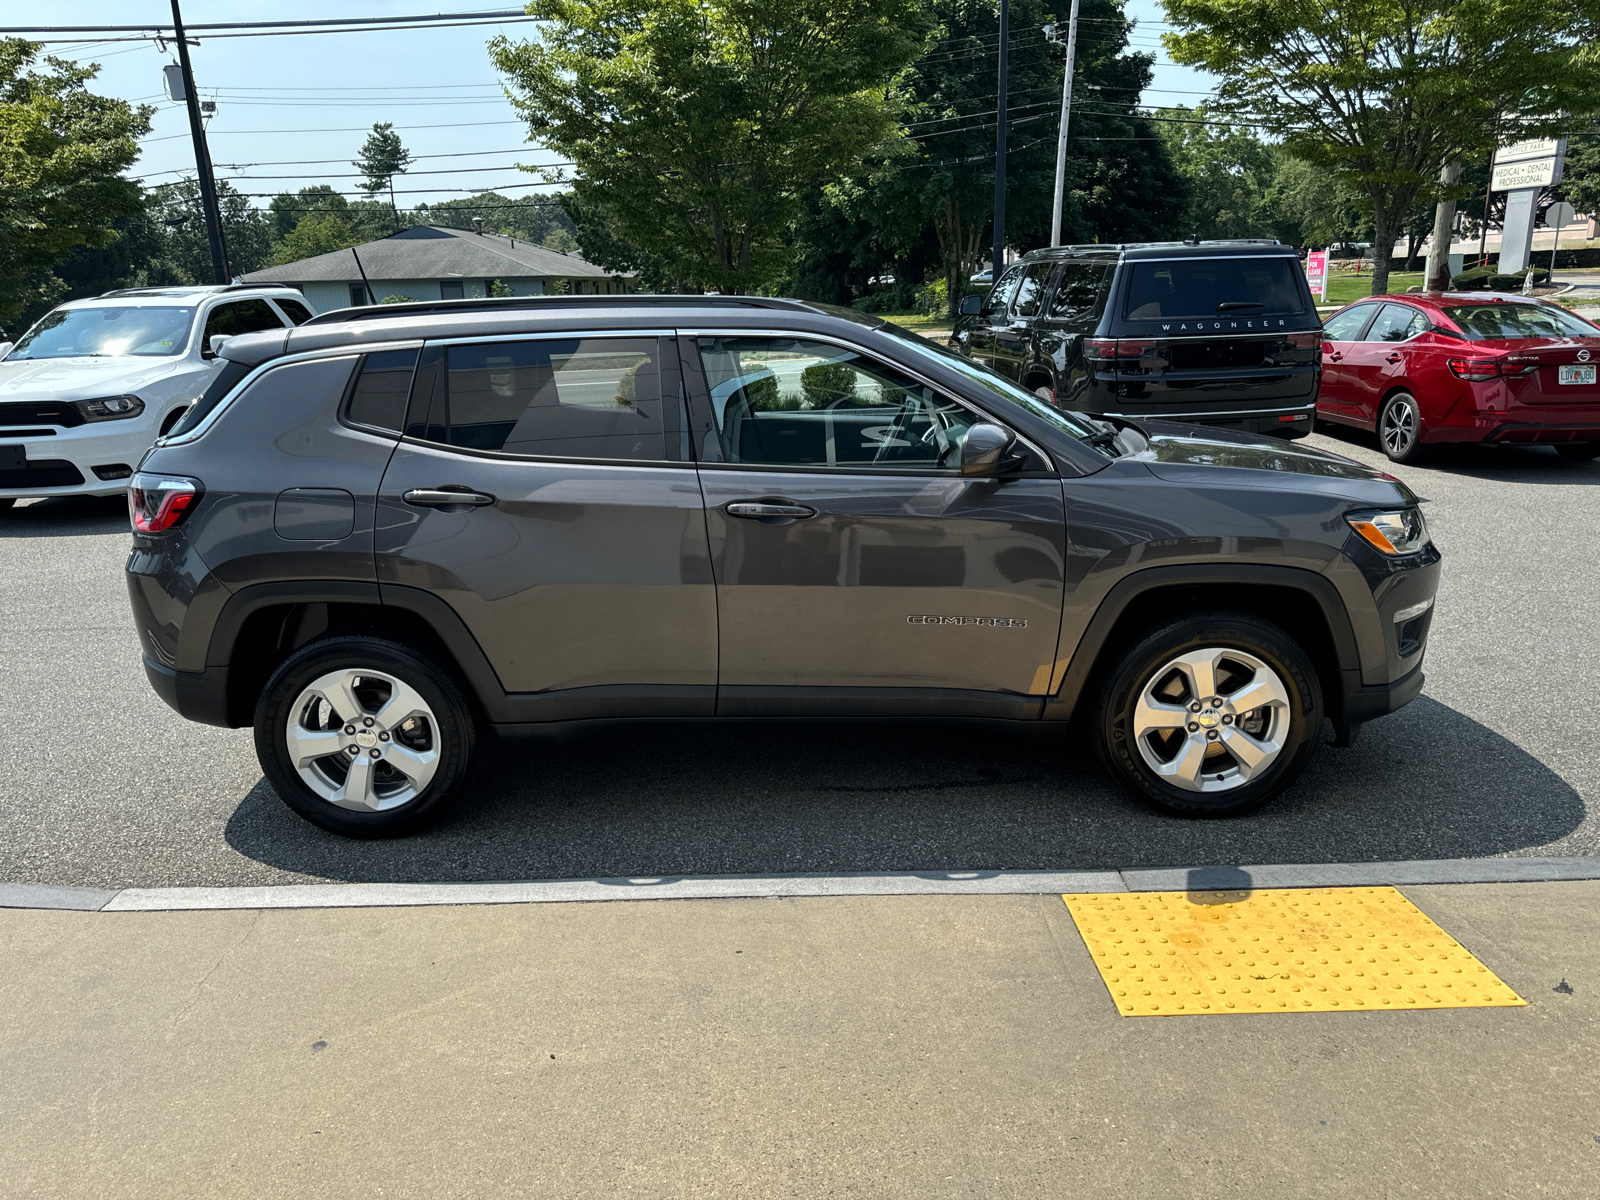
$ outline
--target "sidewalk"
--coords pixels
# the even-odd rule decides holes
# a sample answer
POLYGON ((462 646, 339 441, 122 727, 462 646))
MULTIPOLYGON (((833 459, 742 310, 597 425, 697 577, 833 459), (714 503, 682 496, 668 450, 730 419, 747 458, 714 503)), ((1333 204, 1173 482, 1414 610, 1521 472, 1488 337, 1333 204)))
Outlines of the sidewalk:
POLYGON ((1591 1194, 1600 1166, 1600 881, 1404 887, 1403 892, 1531 1003, 1525 1008, 1129 1019, 1118 1016, 1059 895, 858 897, 155 913, 0 910, 0 1195, 8 1197, 255 1197, 882 1196, 1478 1196, 1591 1194))

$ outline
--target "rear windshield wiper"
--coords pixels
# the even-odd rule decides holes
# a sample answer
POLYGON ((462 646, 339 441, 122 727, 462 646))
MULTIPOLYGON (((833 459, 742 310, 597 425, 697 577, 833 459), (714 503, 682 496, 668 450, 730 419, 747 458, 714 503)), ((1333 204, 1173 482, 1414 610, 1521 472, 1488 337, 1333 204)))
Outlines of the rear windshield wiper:
POLYGON ((1264 307, 1264 302, 1223 302, 1218 304, 1216 311, 1221 312, 1264 307))

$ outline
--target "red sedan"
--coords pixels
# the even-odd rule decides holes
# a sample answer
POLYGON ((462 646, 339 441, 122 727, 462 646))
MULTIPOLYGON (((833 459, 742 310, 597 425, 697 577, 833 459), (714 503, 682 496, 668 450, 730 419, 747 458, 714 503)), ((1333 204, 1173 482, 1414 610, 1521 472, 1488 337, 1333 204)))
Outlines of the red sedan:
POLYGON ((1556 304, 1503 293, 1432 293, 1364 298, 1340 310, 1324 323, 1317 418, 1377 432, 1386 455, 1396 462, 1415 462, 1432 442, 1550 443, 1562 458, 1585 461, 1600 456, 1600 329, 1556 304))

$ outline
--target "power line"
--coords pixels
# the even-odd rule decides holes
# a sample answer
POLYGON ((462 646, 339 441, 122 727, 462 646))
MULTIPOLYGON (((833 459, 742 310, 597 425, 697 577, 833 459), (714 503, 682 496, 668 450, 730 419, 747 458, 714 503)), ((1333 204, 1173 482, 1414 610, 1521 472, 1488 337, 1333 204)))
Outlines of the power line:
MULTIPOLYGON (((343 27, 391 24, 398 22, 437 23, 466 19, 489 18, 527 18, 526 9, 506 10, 476 10, 471 12, 298 20, 204 23, 184 23, 185 30, 191 33, 202 30, 282 29, 306 27, 339 26, 343 27)), ((101 33, 142 32, 172 33, 175 27, 170 24, 152 23, 139 25, 63 26, 34 26, 0 27, 0 34, 61 33, 101 33)))
MULTIPOLYGON (((300 134, 356 132, 367 133, 371 132, 370 126, 363 127, 303 129, 207 130, 212 136, 229 136, 253 134, 300 134)), ((453 129, 513 124, 526 126, 523 120, 510 119, 506 120, 462 123, 458 122, 416 126, 395 126, 396 132, 430 129, 453 129)), ((151 141, 168 139, 143 139, 151 141)))
MULTIPOLYGON (((292 36, 365 32, 405 31, 415 29, 454 28, 534 21, 538 18, 522 14, 513 17, 479 20, 377 25, 354 28, 326 28, 263 30, 234 33, 215 33, 204 35, 211 40, 254 37, 292 36)), ((144 35, 133 35, 99 38, 54 39, 46 38, 28 39, 39 44, 72 44, 93 45, 128 42, 145 42, 167 39, 171 34, 149 33, 144 35)))

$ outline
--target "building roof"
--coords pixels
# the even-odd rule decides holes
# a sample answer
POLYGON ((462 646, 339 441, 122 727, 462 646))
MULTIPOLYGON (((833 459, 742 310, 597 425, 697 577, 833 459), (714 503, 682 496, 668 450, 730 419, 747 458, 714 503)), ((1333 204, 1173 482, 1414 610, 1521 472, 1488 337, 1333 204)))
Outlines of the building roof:
POLYGON ((361 282, 363 269, 368 280, 465 279, 516 277, 604 278, 613 274, 578 257, 506 236, 422 224, 356 247, 361 270, 349 249, 336 251, 250 273, 242 278, 251 283, 361 282))

